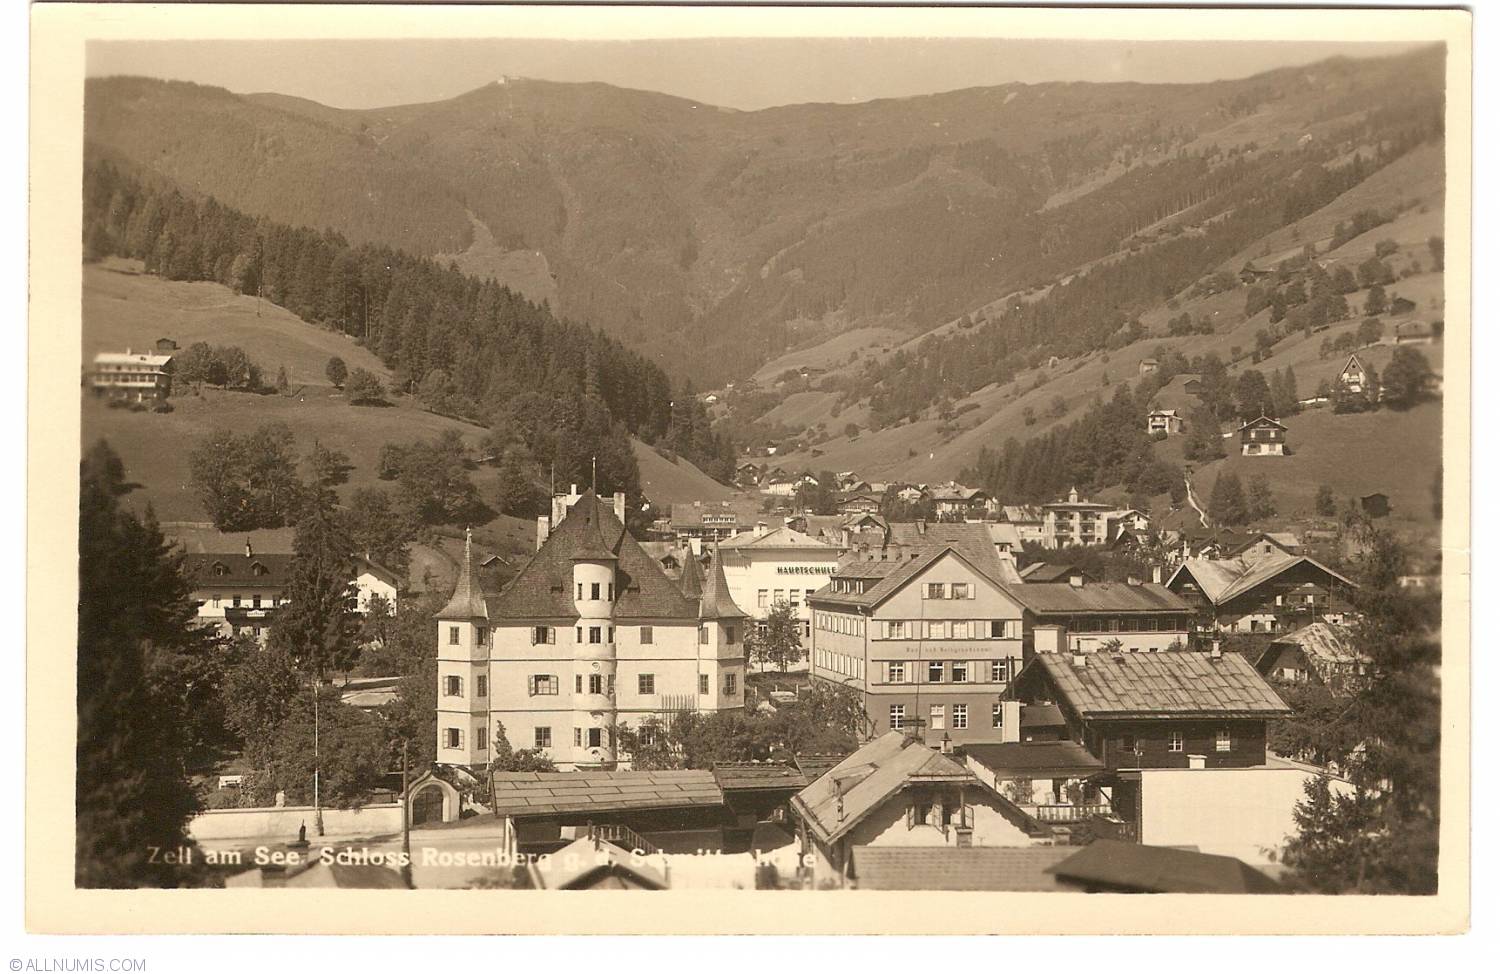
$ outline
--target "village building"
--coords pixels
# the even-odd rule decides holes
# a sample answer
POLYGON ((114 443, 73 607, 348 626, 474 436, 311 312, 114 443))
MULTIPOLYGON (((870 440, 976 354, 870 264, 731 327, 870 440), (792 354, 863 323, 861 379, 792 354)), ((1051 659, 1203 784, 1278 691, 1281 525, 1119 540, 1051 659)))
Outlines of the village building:
POLYGON ((881 499, 869 493, 853 493, 839 500, 838 510, 840 515, 848 516, 860 514, 879 514, 881 507, 881 499))
POLYGON ((354 584, 356 599, 355 611, 363 615, 369 612, 371 599, 377 596, 384 600, 389 614, 395 614, 399 607, 400 578, 395 572, 372 559, 367 554, 355 557, 355 571, 354 584))
POLYGON ((292 558, 291 554, 257 554, 248 540, 242 553, 188 553, 183 556, 183 573, 192 585, 191 597, 197 605, 197 620, 199 624, 216 628, 226 637, 249 635, 264 645, 277 609, 286 604, 285 590, 289 580, 292 558))
POLYGON ((1227 549, 1228 557, 1256 560, 1265 557, 1280 554, 1300 554, 1302 550, 1301 542, 1293 532, 1260 532, 1239 544, 1227 549))
POLYGON ((1238 430, 1243 456, 1280 456, 1286 454, 1286 439, 1287 427, 1275 420, 1263 415, 1242 425, 1238 430))
POLYGON ((739 484, 747 487, 759 485, 764 471, 763 466, 747 461, 739 464, 736 469, 736 477, 739 484))
MULTIPOLYGON (((1103 762, 1080 744, 1066 738, 1066 727, 1058 716, 1063 732, 1057 739, 964 745, 959 751, 970 771, 1042 826, 1070 825, 1114 814, 1107 798, 1091 780, 1106 768, 1103 762)), ((1023 707, 1023 718, 1043 705, 1023 707)))
POLYGON ((803 484, 817 486, 817 479, 807 474, 796 475, 786 474, 779 474, 774 476, 769 475, 761 481, 761 492, 773 496, 792 497, 803 484))
POLYGON ((1353 648, 1353 635, 1348 627, 1316 622, 1278 637, 1264 648, 1255 663, 1256 670, 1268 679, 1295 684, 1319 683, 1340 694, 1349 694, 1360 688, 1368 676, 1371 658, 1353 648))
POLYGON ((1043 517, 1043 531, 1042 544, 1047 550, 1072 545, 1090 546, 1108 541, 1107 528, 1103 515, 1113 510, 1112 505, 1082 499, 1076 487, 1070 490, 1067 498, 1042 505, 1043 517))
POLYGON ((740 531, 738 513, 725 502, 716 503, 695 501, 690 503, 678 503, 670 506, 670 526, 671 538, 680 544, 695 540, 706 544, 724 540, 740 531))
POLYGON ((1161 364, 1154 358, 1145 358, 1139 361, 1138 372, 1139 376, 1144 376, 1157 372, 1161 364))
POLYGON ((954 482, 929 487, 927 494, 933 502, 935 515, 941 520, 949 521, 983 517, 994 512, 990 495, 981 489, 966 487, 954 482))
POLYGON ((1431 345, 1441 336, 1441 329, 1439 324, 1418 320, 1411 320, 1398 323, 1395 328, 1394 340, 1397 345, 1416 344, 1431 345))
POLYGON ((916 728, 923 741, 934 745, 946 736, 955 742, 1017 740, 1017 707, 1002 705, 999 695, 1021 665, 1023 604, 1011 591, 953 545, 913 549, 906 557, 845 562, 827 585, 808 600, 813 612, 812 678, 855 690, 862 702, 871 732, 916 728))
POLYGON ((985 526, 995 547, 997 555, 1014 562, 1017 556, 1022 553, 1024 545, 1018 526, 1005 521, 987 521, 985 526))
POLYGON ((1023 604, 1024 651, 1028 659, 1034 654, 1083 654, 1107 651, 1154 653, 1187 649, 1194 610, 1191 605, 1160 584, 1135 580, 1124 582, 1087 582, 1080 572, 1061 582, 1031 583, 1015 586, 1010 591, 1023 604))
POLYGON ((1028 831, 1028 820, 959 762, 920 742, 914 734, 893 730, 876 737, 798 793, 790 803, 798 822, 803 854, 812 856, 814 883, 848 885, 854 877, 856 857, 860 849, 872 847, 948 847, 1030 846, 1038 838, 1028 831))
POLYGON ((1043 561, 1036 561, 1019 570, 1019 576, 1026 584, 1039 584, 1061 582, 1066 582, 1075 577, 1085 583, 1094 583, 1099 581, 1096 577, 1070 563, 1054 563, 1043 561))
POLYGON ((611 768, 621 759, 614 736, 617 725, 669 721, 676 713, 733 710, 743 707, 745 613, 730 599, 721 564, 716 561, 705 574, 690 560, 680 580, 672 580, 624 529, 624 495, 603 501, 591 491, 578 495, 554 498, 552 518, 538 518, 538 550, 501 591, 484 592, 468 543, 453 597, 438 614, 437 763, 474 768, 486 767, 491 757, 491 736, 502 727, 513 747, 539 749, 560 768, 611 768))
POLYGON ((1363 397, 1374 400, 1378 389, 1378 378, 1372 370, 1368 369, 1357 353, 1351 354, 1337 379, 1338 391, 1343 394, 1363 397))
POLYGON ((1030 505, 1003 505, 1001 509, 1001 519, 1014 526, 1023 544, 1030 542, 1042 544, 1046 536, 1045 519, 1042 509, 1038 506, 1030 505))
POLYGON ((786 603, 802 624, 805 647, 811 638, 809 598, 836 573, 842 550, 834 545, 787 527, 770 528, 759 522, 753 530, 735 535, 717 546, 719 566, 724 575, 732 601, 745 610, 756 624, 761 624, 778 603, 786 603))
POLYGON ((1188 557, 1173 572, 1165 586, 1195 608, 1198 628, 1236 632, 1282 632, 1318 621, 1342 623, 1350 616, 1349 594, 1356 586, 1352 581, 1310 557, 1278 550, 1270 554, 1248 554, 1226 559, 1188 557))
POLYGON ((1164 409, 1158 408, 1150 411, 1147 415, 1146 432, 1153 436, 1159 433, 1166 435, 1176 435, 1184 431, 1184 421, 1175 409, 1164 409))
POLYGON ((96 396, 117 398, 140 402, 166 400, 171 394, 174 361, 172 353, 136 353, 128 349, 124 353, 102 352, 94 357, 90 384, 96 396))

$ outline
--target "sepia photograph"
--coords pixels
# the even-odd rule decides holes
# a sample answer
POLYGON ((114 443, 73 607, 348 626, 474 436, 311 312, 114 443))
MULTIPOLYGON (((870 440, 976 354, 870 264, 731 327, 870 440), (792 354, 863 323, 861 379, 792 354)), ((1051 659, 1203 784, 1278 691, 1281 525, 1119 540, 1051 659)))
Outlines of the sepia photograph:
MULTIPOLYGON (((739 932, 834 932, 824 912, 872 908, 852 891, 948 894, 974 932, 1004 932, 977 909, 993 893, 1042 913, 1110 905, 1085 932, 1146 932, 1146 901, 1083 894, 1220 894, 1268 932, 1309 932, 1295 917, 1361 903, 1454 904, 1429 933, 1468 924, 1469 14, 1461 11, 1246 11, 1247 30, 1197 11, 902 11, 899 31, 799 10, 620 9, 583 31, 576 12, 454 7, 416 32, 399 8, 305 7, 281 21, 241 9, 213 31, 198 7, 72 19, 73 76, 55 111, 58 254, 32 258, 63 318, 30 321, 49 332, 57 475, 30 483, 58 513, 58 605, 47 648, 47 726, 72 730, 53 767, 56 893, 177 891, 215 933, 241 929, 249 902, 273 931, 301 929, 284 890, 486 891, 515 914, 470 931, 526 931, 530 910, 569 933, 570 890, 659 891, 740 899, 787 924, 739 932)), ((694 926, 644 898, 616 897, 667 933, 694 926)), ((1227 932, 1222 918, 1175 932, 1227 932)))

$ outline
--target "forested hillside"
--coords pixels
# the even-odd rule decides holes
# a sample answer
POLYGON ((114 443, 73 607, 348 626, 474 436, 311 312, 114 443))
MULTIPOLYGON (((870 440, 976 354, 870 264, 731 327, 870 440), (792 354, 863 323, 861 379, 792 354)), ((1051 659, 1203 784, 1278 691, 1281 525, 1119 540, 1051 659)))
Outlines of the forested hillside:
POLYGON ((253 218, 208 198, 191 198, 173 189, 144 183, 95 158, 85 166, 84 242, 87 259, 116 255, 143 260, 146 271, 174 281, 215 281, 244 294, 257 294, 304 319, 352 335, 386 363, 396 393, 414 395, 435 412, 467 418, 496 429, 492 454, 537 483, 555 475, 560 482, 591 483, 596 458, 601 489, 623 489, 639 500, 638 473, 628 436, 663 444, 717 477, 729 478, 733 464, 733 445, 714 435, 702 407, 691 394, 676 396, 664 371, 588 326, 561 320, 491 280, 481 280, 393 248, 368 244, 352 248, 340 235, 253 218))
MULTIPOLYGON (((1014 291, 1046 284, 1090 263, 1159 245, 1164 255, 1129 272, 1165 289, 1204 241, 1218 252, 1284 216, 1288 200, 1264 198, 1299 181, 1316 197, 1312 167, 1336 168, 1353 149, 1373 160, 1382 142, 1441 106, 1442 51, 1428 50, 1393 58, 1330 61, 1239 80, 1192 85, 1084 84, 1011 85, 852 105, 803 105, 741 113, 646 91, 512 79, 439 103, 349 112, 281 96, 236 96, 220 90, 139 79, 96 79, 88 85, 88 137, 134 165, 258 216, 330 227, 355 244, 387 244, 421 255, 462 252, 474 240, 470 214, 493 238, 465 266, 501 280, 523 266, 534 290, 539 267, 555 276, 559 313, 591 323, 702 386, 748 375, 766 358, 853 327, 890 326, 915 335, 1014 291)), ((1098 344, 1122 321, 1097 317, 1077 326, 1060 343, 1098 344)), ((1021 342, 982 360, 991 371, 1021 342)), ((1051 331, 1046 318, 1031 333, 1051 331)))

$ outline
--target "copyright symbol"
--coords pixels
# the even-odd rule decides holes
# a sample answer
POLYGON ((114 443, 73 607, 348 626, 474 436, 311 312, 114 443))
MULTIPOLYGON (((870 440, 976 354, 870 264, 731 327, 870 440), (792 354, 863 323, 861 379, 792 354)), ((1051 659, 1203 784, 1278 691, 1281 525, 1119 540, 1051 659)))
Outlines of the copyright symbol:
POLYGON ((12 958, 9 963, 10 969, 13 971, 20 971, 23 967, 23 963, 21 959, 17 958, 12 958))

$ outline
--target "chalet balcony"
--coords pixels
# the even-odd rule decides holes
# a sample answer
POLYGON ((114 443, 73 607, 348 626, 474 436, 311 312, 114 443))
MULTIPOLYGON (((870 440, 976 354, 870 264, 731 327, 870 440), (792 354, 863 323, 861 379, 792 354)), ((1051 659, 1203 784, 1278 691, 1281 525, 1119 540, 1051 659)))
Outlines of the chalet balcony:
POLYGON ((1048 824, 1065 824, 1085 821, 1095 816, 1109 817, 1115 814, 1111 805, 1106 802, 1088 804, 1064 804, 1022 805, 1018 807, 1039 821, 1048 824))

